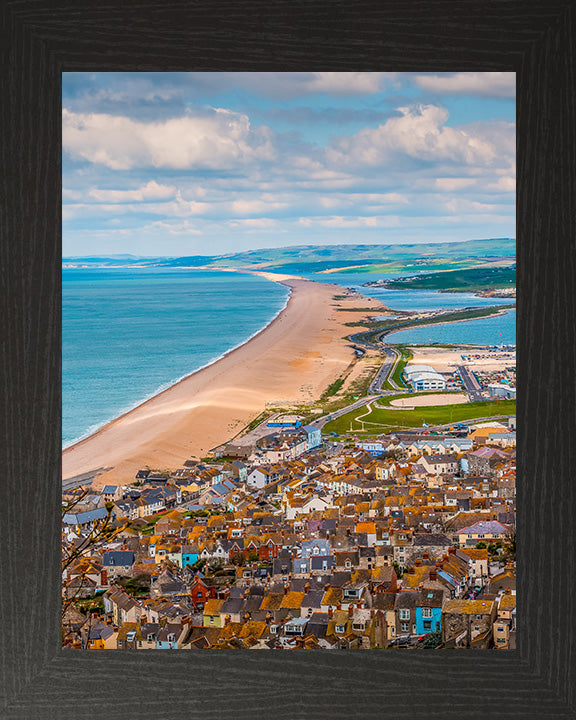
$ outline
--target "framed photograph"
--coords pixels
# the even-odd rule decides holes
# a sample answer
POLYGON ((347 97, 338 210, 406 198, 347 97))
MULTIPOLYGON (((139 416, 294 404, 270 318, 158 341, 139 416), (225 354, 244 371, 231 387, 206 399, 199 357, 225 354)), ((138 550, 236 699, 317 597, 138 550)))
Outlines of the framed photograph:
POLYGON ((7 4, 2 11, 4 57, 3 150, 4 421, 5 479, 3 486, 2 698, 5 717, 138 717, 146 711, 163 718, 234 715, 296 718, 359 717, 575 717, 569 563, 574 539, 570 440, 574 422, 570 245, 573 228, 573 9, 563 2, 488 8, 460 2, 417 9, 407 6, 265 7, 125 6, 7 4), (232 404, 234 413, 196 417, 205 434, 174 420, 168 444, 151 425, 178 412, 177 386, 157 392, 191 371, 178 363, 178 331, 196 365, 186 383, 218 366, 235 375, 208 408, 232 404), (147 305, 156 316, 156 342, 146 348, 148 371, 163 353, 174 365, 114 399, 104 383, 77 394, 100 369, 99 342, 128 370, 115 387, 132 383, 140 340, 129 327, 144 322, 147 305), (408 464, 412 496, 440 494, 474 522, 450 524, 451 516, 408 518, 408 504, 386 502, 391 486, 403 488, 408 464), (349 326, 347 353, 329 373, 314 350, 312 306, 333 327, 349 326), (274 335, 293 374, 258 375, 261 408, 242 384, 242 368, 274 360, 265 339, 274 335), (510 336, 467 341, 463 327, 511 314, 516 263, 519 276, 518 321, 510 336), (457 239, 485 219, 496 242, 474 256, 456 251, 457 239), (427 290, 448 290, 440 307, 411 307, 382 300, 427 290), (453 243, 451 250, 384 257, 380 247, 409 247, 419 243, 453 243), (159 299, 167 286, 183 323, 165 333, 159 299), (85 331, 99 314, 118 323, 107 336, 85 331), (194 316, 183 278, 204 293, 194 316), (290 256, 302 227, 313 251, 290 256), (365 464, 353 483, 332 470, 365 464), (126 282, 138 265, 138 287, 126 305, 126 282), (362 238, 347 255, 317 249, 351 247, 350 232, 362 238), (82 313, 83 280, 95 293, 82 313), (482 404, 486 417, 464 412, 470 402, 482 404), (479 482, 470 493, 457 479, 464 475, 479 482), (202 524, 223 524, 206 542, 202 524), (195 82, 193 103, 178 87, 195 82), (173 596, 168 614, 159 607, 167 592, 173 596), (360 105, 349 98, 368 94, 374 102, 360 105), (67 567, 59 565, 61 548, 70 553, 67 567), (514 228, 514 166, 518 180, 514 228), (476 292, 473 310, 462 300, 476 292), (393 591, 394 604, 378 596, 393 591))

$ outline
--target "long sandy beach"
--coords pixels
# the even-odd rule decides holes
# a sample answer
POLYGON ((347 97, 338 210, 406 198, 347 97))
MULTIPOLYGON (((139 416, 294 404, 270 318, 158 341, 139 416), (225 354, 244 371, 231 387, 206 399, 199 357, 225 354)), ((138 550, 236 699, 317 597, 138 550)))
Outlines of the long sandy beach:
POLYGON ((66 449, 62 454, 63 480, 104 467, 108 469, 96 477, 94 486, 132 482, 137 470, 145 466, 157 469, 178 468, 188 458, 205 456, 211 449, 229 440, 266 408, 266 403, 306 402, 316 399, 354 360, 353 348, 344 337, 355 330, 344 323, 363 318, 363 313, 346 311, 363 308, 366 316, 385 312, 384 306, 378 301, 354 294, 347 295, 342 287, 285 276, 261 273, 267 277, 289 286, 291 294, 286 307, 271 324, 246 343, 206 368, 195 373, 105 426, 89 437, 66 449))

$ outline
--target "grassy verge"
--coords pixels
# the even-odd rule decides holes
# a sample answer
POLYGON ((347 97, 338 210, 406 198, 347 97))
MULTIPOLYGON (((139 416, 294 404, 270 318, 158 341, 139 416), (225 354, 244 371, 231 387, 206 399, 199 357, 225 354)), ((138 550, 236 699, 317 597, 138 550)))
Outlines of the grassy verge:
POLYGON ((409 349, 405 346, 399 345, 395 347, 401 354, 401 358, 398 362, 391 378, 393 382, 395 382, 398 387, 408 387, 402 378, 402 374, 407 363, 412 359, 413 355, 409 349))
POLYGON ((328 423, 323 429, 324 433, 333 432, 344 434, 348 432, 372 434, 387 432, 393 429, 422 427, 423 423, 430 425, 441 425, 488 417, 514 415, 516 411, 516 400, 502 400, 439 406, 418 407, 413 410, 397 409, 373 406, 370 414, 365 416, 366 409, 362 408, 350 412, 328 423), (365 415, 361 422, 355 420, 358 415, 365 415))
POLYGON ((298 408, 298 413, 304 417, 304 425, 319 417, 319 415, 310 413, 312 409, 321 409, 323 414, 329 414, 350 404, 356 399, 367 395, 369 387, 380 367, 376 363, 373 367, 368 365, 359 377, 352 382, 346 392, 337 398, 330 399, 325 394, 318 402, 313 405, 298 408))
POLYGON ((324 400, 336 394, 342 387, 346 378, 344 377, 338 379, 330 385, 322 395, 321 400, 324 400))

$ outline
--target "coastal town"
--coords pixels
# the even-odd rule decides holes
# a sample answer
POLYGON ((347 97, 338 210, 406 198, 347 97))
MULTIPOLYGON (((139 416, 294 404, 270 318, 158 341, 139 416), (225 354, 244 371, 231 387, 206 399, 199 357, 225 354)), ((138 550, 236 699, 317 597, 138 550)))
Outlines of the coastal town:
POLYGON ((190 457, 174 468, 144 465, 121 482, 92 478, 63 485, 62 547, 63 551, 63 646, 78 649, 505 649, 516 648, 516 571, 515 498, 516 452, 514 348, 507 347, 410 350, 389 347, 358 352, 358 364, 372 358, 370 382, 362 396, 346 396, 344 407, 311 417, 294 410, 264 414, 238 438, 214 447, 204 458, 190 457), (410 424, 407 414, 437 410, 443 407, 446 417, 410 424), (460 421, 451 417, 454 408, 469 407, 492 408, 487 418, 481 409, 460 421), (385 427, 384 421, 397 412, 397 427, 385 427))

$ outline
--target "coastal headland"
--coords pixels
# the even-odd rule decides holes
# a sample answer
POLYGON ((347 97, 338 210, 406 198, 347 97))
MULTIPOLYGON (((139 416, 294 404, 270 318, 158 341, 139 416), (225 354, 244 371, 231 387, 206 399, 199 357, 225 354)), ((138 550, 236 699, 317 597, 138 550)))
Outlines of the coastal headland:
POLYGON ((346 291, 340 286, 314 282, 293 276, 262 272, 257 273, 291 288, 291 293, 286 306, 272 322, 253 338, 204 369, 196 372, 106 425, 93 434, 62 451, 62 467, 64 480, 105 467, 106 471, 96 475, 94 486, 132 482, 137 470, 147 466, 157 469, 180 467, 187 458, 206 456, 211 449, 229 440, 263 411, 269 402, 308 402, 317 398, 341 375, 355 358, 351 343, 346 339, 351 310, 368 315, 386 313, 387 309, 378 301, 346 291))

